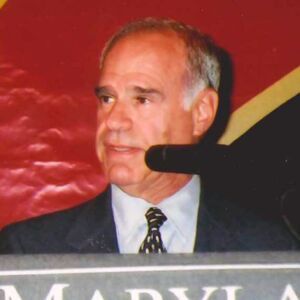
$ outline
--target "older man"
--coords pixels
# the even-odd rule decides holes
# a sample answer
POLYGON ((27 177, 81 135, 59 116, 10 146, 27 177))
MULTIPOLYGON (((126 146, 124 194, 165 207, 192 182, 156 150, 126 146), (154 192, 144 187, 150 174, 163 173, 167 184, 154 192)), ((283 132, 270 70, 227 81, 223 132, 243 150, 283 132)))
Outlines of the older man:
POLYGON ((203 187, 198 176, 150 171, 144 162, 145 152, 151 146, 157 144, 197 144, 212 124, 218 107, 218 89, 220 77, 220 67, 216 52, 216 48, 209 38, 190 26, 171 20, 150 18, 128 24, 113 36, 104 49, 101 59, 99 83, 95 91, 99 100, 98 111, 98 126, 96 142, 97 154, 103 166, 104 172, 110 184, 106 191, 98 197, 75 208, 36 218, 10 226, 1 233, 1 253, 115 252, 127 253, 176 252, 247 250, 282 250, 294 247, 293 241, 282 228, 258 219, 250 213, 234 206, 203 187))

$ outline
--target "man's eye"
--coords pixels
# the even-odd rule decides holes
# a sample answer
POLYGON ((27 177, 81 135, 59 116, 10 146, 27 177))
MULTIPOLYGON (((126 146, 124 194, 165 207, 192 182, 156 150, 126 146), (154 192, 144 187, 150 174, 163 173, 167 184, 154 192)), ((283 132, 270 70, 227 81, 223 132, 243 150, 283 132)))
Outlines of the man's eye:
POLYGON ((99 98, 102 103, 105 104, 109 104, 113 103, 114 99, 112 96, 105 95, 101 95, 99 98))
POLYGON ((146 104, 150 103, 150 100, 148 98, 144 97, 137 97, 136 99, 139 105, 140 104, 146 104))

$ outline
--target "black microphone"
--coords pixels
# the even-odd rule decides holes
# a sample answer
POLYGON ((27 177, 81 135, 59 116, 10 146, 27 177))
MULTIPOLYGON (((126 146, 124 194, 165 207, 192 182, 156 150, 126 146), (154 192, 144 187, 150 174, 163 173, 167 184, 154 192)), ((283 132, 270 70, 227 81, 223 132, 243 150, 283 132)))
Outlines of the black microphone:
POLYGON ((267 152, 262 149, 256 152, 251 149, 243 153, 231 146, 221 145, 216 144, 212 145, 194 144, 196 145, 158 145, 150 147, 146 152, 145 161, 148 167, 154 171, 165 172, 201 175, 207 182, 213 183, 215 187, 226 190, 230 189, 230 192, 239 193, 245 197, 247 196, 260 199, 277 197, 285 191, 300 177, 299 173, 300 167, 299 149, 289 149, 285 151, 279 151, 267 152))
POLYGON ((151 169, 155 171, 190 174, 201 174, 206 173, 213 169, 220 168, 226 163, 228 155, 228 146, 223 145, 205 146, 198 144, 191 145, 156 145, 151 147, 146 151, 145 158, 146 165, 151 169))

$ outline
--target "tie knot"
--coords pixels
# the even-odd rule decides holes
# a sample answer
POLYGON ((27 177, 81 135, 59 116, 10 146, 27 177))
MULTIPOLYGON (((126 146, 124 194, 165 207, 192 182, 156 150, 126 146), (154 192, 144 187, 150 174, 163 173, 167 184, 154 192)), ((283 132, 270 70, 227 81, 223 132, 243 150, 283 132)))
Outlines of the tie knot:
POLYGON ((148 223, 149 228, 160 228, 160 227, 167 219, 167 218, 162 212, 159 208, 154 207, 150 207, 152 208, 149 208, 145 215, 146 218, 148 223))

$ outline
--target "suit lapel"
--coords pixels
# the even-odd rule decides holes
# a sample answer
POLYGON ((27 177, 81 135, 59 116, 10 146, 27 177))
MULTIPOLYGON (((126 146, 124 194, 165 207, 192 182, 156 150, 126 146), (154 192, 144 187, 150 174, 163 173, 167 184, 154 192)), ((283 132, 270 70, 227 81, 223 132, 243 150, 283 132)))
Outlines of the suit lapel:
MULTIPOLYGON (((93 200, 88 202, 83 208, 82 212, 75 219, 67 236, 67 243, 72 247, 76 249, 76 252, 87 253, 119 253, 117 238, 111 203, 111 192, 110 187, 107 190, 93 200)), ((199 209, 198 213, 197 230, 194 252, 225 251, 230 249, 234 250, 242 244, 226 226, 229 208, 221 197, 217 196, 204 188, 202 183, 199 209)))
POLYGON ((119 253, 116 231, 111 204, 111 192, 110 187, 105 191, 87 204, 71 226, 70 232, 67 236, 67 243, 78 250, 78 252, 85 253, 119 253))

